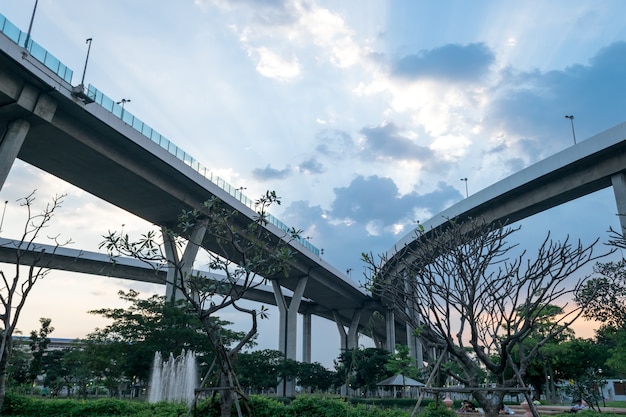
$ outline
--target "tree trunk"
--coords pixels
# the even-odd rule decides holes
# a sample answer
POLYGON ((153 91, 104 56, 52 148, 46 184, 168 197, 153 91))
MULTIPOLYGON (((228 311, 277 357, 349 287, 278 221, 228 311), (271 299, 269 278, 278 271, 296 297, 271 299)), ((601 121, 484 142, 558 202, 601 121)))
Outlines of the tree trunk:
POLYGON ((0 415, 2 414, 2 410, 4 403, 6 392, 6 377, 8 362, 8 355, 3 355, 2 360, 0 360, 0 415))
POLYGON ((0 359, 0 415, 2 414, 2 410, 6 394, 7 371, 9 359, 11 355, 12 347, 12 331, 7 334, 6 341, 4 345, 4 351, 0 359))
POLYGON ((233 401, 232 389, 229 378, 229 373, 222 371, 220 377, 220 387, 229 387, 220 391, 220 403, 221 417, 231 417, 233 401))

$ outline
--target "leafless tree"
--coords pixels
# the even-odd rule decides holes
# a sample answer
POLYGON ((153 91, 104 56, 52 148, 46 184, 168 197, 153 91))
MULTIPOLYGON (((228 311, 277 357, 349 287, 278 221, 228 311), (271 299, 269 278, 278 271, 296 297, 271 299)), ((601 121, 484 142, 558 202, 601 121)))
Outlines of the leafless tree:
POLYGON ((589 276, 582 274, 581 268, 599 257, 592 253, 597 240, 586 247, 580 243, 572 244, 568 238, 561 242, 551 241, 549 233, 532 259, 527 258, 527 252, 507 240, 520 229, 473 219, 465 222, 449 221, 445 227, 426 231, 422 228, 417 230, 415 243, 402 248, 393 259, 364 254, 365 261, 371 270, 369 287, 386 305, 414 326, 423 345, 434 347, 447 358, 440 370, 455 383, 472 389, 472 395, 489 416, 497 416, 499 404, 507 388, 523 386, 523 377, 531 360, 545 343, 569 327, 584 312, 584 305, 569 304, 589 276), (545 308, 549 305, 562 305, 564 313, 554 319, 537 344, 529 348, 521 344, 545 316, 545 308), (486 373, 496 380, 496 388, 489 392, 483 388, 486 373), (519 360, 511 359, 514 349, 519 360))
MULTIPOLYGON (((258 311, 241 306, 240 302, 248 291, 266 283, 268 279, 285 277, 288 270, 287 265, 292 257, 290 242, 299 236, 295 229, 284 232, 283 236, 278 237, 269 232, 266 227, 268 223, 267 209, 273 204, 279 204, 280 200, 274 192, 268 192, 255 202, 256 215, 252 221, 242 222, 243 215, 228 207, 218 198, 209 199, 201 208, 181 213, 177 226, 164 231, 164 237, 153 231, 133 240, 127 235, 109 232, 101 246, 106 248, 112 256, 123 255, 162 265, 174 273, 175 285, 180 295, 194 307, 215 350, 216 356, 212 370, 216 371, 214 385, 220 387, 221 415, 230 417, 233 404, 237 407, 238 414, 242 415, 237 399, 247 399, 232 368, 237 354, 257 333, 257 318, 264 316, 265 310, 258 311), (201 243, 185 239, 199 228, 207 230, 203 240, 212 250, 206 252, 209 268, 222 274, 224 279, 208 279, 203 276, 190 274, 180 255, 183 245, 196 245, 197 249, 204 249, 201 243), (227 307, 231 307, 249 316, 251 324, 244 338, 234 346, 225 346, 222 335, 223 330, 216 319, 216 314, 227 307), (167 245, 175 248, 167 257, 167 245)), ((205 381, 212 376, 210 370, 205 381)))
POLYGON ((0 355, 0 409, 2 409, 6 392, 6 386, 7 366, 13 350, 13 335, 17 327, 21 312, 26 303, 28 296, 36 283, 48 275, 57 250, 61 247, 71 243, 71 240, 61 241, 58 236, 48 237, 54 245, 47 245, 45 249, 35 241, 42 238, 45 230, 49 225, 57 209, 61 207, 64 195, 53 197, 52 201, 39 213, 34 212, 35 191, 29 195, 19 200, 20 204, 27 212, 27 218, 19 240, 0 240, 0 249, 4 249, 11 253, 13 267, 11 271, 0 270, 0 322, 1 328, 0 355))

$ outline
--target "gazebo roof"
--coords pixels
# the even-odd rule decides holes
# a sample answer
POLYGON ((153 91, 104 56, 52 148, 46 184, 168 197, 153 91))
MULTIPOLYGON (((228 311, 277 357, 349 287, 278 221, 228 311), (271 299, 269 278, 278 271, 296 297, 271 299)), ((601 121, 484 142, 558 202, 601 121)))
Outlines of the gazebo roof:
POLYGON ((426 385, 416 380, 409 377, 404 376, 401 374, 393 376, 375 384, 378 386, 406 386, 421 387, 426 385))

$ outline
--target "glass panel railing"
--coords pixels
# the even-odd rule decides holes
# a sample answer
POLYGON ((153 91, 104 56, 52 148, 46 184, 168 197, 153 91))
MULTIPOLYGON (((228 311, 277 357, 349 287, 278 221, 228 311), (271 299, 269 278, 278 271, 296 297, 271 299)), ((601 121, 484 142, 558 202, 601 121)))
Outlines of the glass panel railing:
MULTIPOLYGON (((235 188, 218 176, 214 176, 212 172, 198 162, 188 154, 129 112, 121 105, 105 95, 90 84, 87 90, 88 97, 135 129, 144 136, 157 144, 179 159, 242 203, 255 211, 255 202, 244 195, 241 188, 235 188)), ((67 82, 71 84, 73 72, 59 60, 31 39, 26 40, 28 36, 0 13, 0 31, 11 40, 18 45, 26 48, 32 56, 67 82)), ((267 221, 284 231, 290 231, 289 227, 273 216, 267 214, 267 221)), ((297 241, 310 251, 319 256, 320 251, 305 240, 298 237, 297 241)))
POLYGON ((0 31, 6 35, 11 40, 18 45, 27 49, 31 56, 53 71, 64 80, 71 84, 73 72, 56 58, 51 54, 46 51, 43 47, 32 41, 32 38, 27 41, 28 35, 20 30, 1 14, 0 15, 0 31))
POLYGON ((1 17, 0 19, 2 22, 1 30, 6 36, 16 44, 20 45, 20 37, 23 32, 20 31, 18 27, 14 25, 2 15, 0 15, 1 17))

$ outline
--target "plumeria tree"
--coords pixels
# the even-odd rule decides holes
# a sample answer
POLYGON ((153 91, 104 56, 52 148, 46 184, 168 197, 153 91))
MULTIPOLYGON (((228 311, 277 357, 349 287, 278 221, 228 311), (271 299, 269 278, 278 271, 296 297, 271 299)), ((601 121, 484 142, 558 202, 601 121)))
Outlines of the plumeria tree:
POLYGON ((400 249, 399 255, 390 260, 384 255, 377 258, 370 254, 363 255, 372 272, 369 285, 374 294, 390 309, 413 325, 422 343, 446 357, 440 370, 452 380, 472 390, 472 395, 489 416, 497 416, 499 403, 508 388, 523 386, 523 377, 532 361, 544 345, 567 329, 584 311, 586 304, 575 305, 567 302, 577 295, 588 278, 581 268, 598 258, 593 251, 596 242, 586 245, 568 240, 552 241, 548 233, 533 257, 508 241, 519 228, 471 219, 465 222, 450 220, 446 226, 431 230, 417 229, 414 244, 400 249), (545 308, 551 304, 561 307, 562 314, 551 318, 548 326, 545 322, 545 308), (495 398, 482 387, 485 370, 496 385, 495 398), (532 345, 523 344, 532 334, 537 338, 532 345), (544 326, 540 335, 535 330, 540 325, 544 326))

